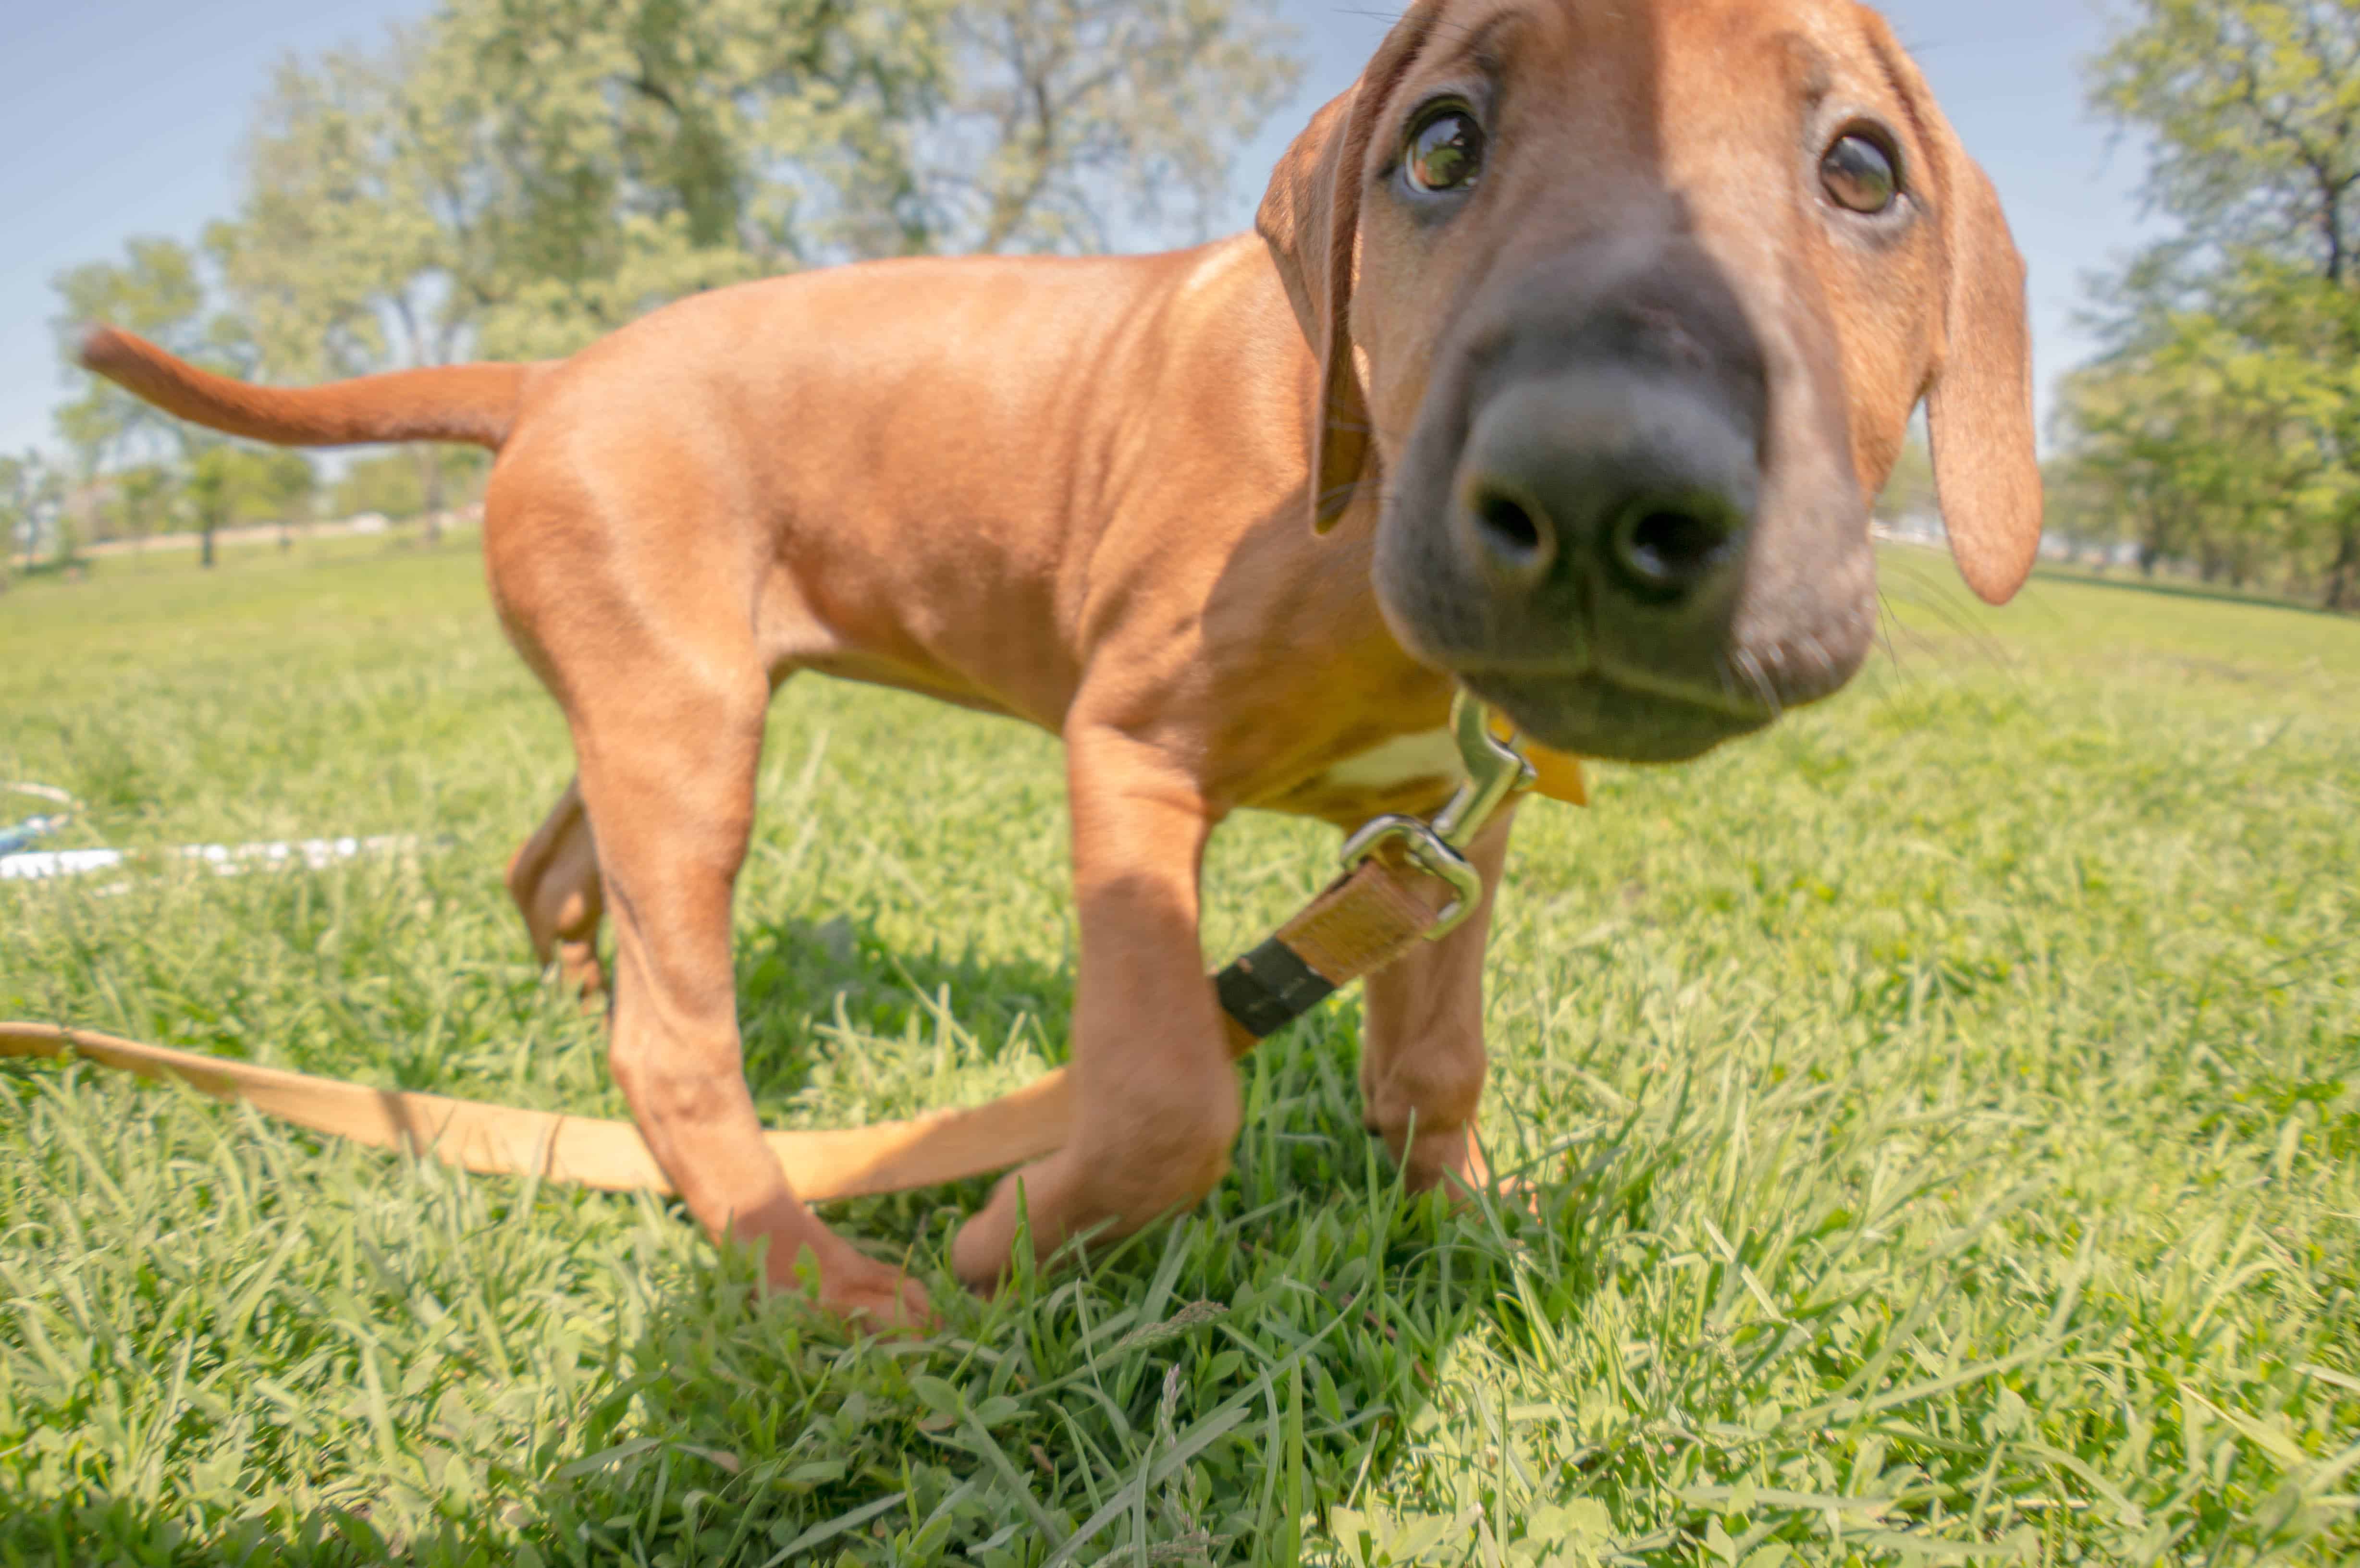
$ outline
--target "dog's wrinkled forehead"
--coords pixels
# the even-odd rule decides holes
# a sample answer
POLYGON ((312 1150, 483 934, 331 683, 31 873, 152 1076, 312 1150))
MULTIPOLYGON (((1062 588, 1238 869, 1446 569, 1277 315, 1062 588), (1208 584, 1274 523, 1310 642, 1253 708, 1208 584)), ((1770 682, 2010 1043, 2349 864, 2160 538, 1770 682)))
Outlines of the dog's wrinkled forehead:
POLYGON ((1941 180, 1940 162, 1922 128, 1916 76, 1876 15, 1846 0, 1437 0, 1422 27, 1413 13, 1393 72, 1361 82, 1362 112, 1371 123, 1360 177, 1379 183, 1398 168, 1418 117, 1437 103, 1463 99, 1485 140, 1486 203, 1517 210, 1511 240, 1534 246, 1587 229, 1666 221, 1706 231, 1731 229, 1734 249, 1794 249, 1786 221, 1819 196, 1814 169, 1835 130, 1856 121, 1906 174, 1918 212, 1932 203, 1941 180))
POLYGON ((1501 94, 1489 107, 1502 118, 1582 140, 1600 162, 1625 155, 1685 164, 1689 154, 1747 152, 1721 144, 1720 134, 1738 125, 1759 131, 1765 109, 1795 123, 1801 111, 1833 94, 1907 119, 1909 89, 1885 27, 1875 14, 1847 0, 1433 0, 1405 18, 1413 34, 1384 79, 1368 82, 1395 113, 1436 88, 1479 86, 1501 94), (1527 116, 1514 100, 1527 93, 1537 99, 1527 116))
MULTIPOLYGON (((1621 238, 1642 256, 1670 235, 1686 236, 1718 267, 1759 338, 1775 353, 1830 358, 1846 384, 1862 485, 1879 485, 1942 348, 1940 162, 1923 130, 1911 72, 1874 14, 1841 0, 1437 0, 1421 27, 1413 13, 1393 71, 1362 79, 1360 112, 1371 124, 1360 175, 1367 197, 1353 266, 1383 274, 1384 288, 1353 316, 1351 334, 1388 381, 1396 374, 1422 390, 1437 327, 1491 284, 1541 287, 1578 245, 1621 238), (1437 117, 1480 146, 1480 184, 1424 204, 1398 201, 1404 170, 1437 117), (1896 192, 1888 212, 1862 215, 1836 204, 1880 178, 1896 192), (1513 221, 1462 222, 1478 206, 1513 221)), ((1378 423, 1406 412, 1397 398, 1378 423)))

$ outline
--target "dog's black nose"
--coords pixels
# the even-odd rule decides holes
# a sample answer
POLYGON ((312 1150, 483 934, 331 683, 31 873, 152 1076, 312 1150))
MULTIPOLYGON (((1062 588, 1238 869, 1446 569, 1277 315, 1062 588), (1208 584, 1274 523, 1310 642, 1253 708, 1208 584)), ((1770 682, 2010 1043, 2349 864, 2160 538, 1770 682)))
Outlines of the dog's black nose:
POLYGON ((1587 368, 1512 382, 1484 402, 1477 416, 1460 465, 1456 526, 1460 543, 1498 593, 1516 598, 1567 596, 1568 610, 1666 612, 1707 596, 1737 572, 1755 497, 1756 444, 1743 425, 1702 393, 1659 374, 1587 368))

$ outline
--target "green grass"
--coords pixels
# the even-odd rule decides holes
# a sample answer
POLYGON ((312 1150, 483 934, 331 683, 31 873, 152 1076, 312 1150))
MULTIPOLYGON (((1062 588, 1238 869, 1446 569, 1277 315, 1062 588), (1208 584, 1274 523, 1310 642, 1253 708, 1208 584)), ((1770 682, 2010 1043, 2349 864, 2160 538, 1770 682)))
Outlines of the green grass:
MULTIPOLYGON (((751 1286, 664 1203, 472 1179, 298 1136, 188 1094, 48 1063, 0 1067, 0 1562, 853 1563, 1314 1563, 2332 1562, 2360 1549, 2360 623, 2045 580, 2005 613, 1969 606, 1935 556, 1888 553, 1889 649, 1844 697, 1690 768, 1598 770, 1592 810, 1534 807, 1520 830, 1491 970, 1489 1140, 1543 1185, 1538 1216, 1405 1203, 1358 1120, 1350 997, 1268 1044, 1243 1070, 1251 1110, 1232 1175, 1199 1211, 1093 1264, 976 1303, 945 1276, 945 1242, 980 1187, 840 1205, 836 1221, 924 1273, 949 1321, 927 1342, 866 1345, 751 1286)), ((219 572, 115 569, 0 597, 0 777, 51 780, 91 804, 70 842, 138 845, 363 832, 427 834, 408 858, 233 879, 172 871, 0 889, 0 1010, 369 1080, 618 1114, 598 1034, 531 972, 497 871, 570 771, 556 715, 495 632, 474 555, 344 540, 238 556, 219 572)), ((749 1076, 775 1124, 843 1124, 988 1095, 1063 1054, 1075 955, 1056 752, 1046 737, 910 699, 806 680, 778 702, 738 922, 749 1076)), ((1246 819, 1218 836, 1208 882, 1210 955, 1247 944, 1322 879, 1331 842, 1301 823, 1246 819)))

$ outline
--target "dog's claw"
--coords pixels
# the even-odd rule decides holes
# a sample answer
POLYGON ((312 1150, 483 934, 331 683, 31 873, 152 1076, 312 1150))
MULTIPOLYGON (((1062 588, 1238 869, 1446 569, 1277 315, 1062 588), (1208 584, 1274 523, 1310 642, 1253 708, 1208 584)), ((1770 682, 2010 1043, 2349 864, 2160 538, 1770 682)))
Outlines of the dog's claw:
POLYGON ((925 1289, 903 1270, 882 1264, 847 1246, 834 1249, 820 1269, 816 1292, 809 1295, 809 1276, 798 1269, 784 1278, 772 1275, 772 1289, 805 1295, 821 1310, 855 1328, 875 1334, 898 1335, 922 1334, 937 1323, 925 1289))

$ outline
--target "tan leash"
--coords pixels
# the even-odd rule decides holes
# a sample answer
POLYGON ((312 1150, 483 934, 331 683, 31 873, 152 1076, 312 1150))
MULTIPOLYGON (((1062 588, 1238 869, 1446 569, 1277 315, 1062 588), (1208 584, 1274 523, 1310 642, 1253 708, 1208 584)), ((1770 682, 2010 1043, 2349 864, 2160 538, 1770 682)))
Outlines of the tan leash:
MULTIPOLYGON (((1235 1057, 1344 986, 1452 928, 1471 912, 1483 893, 1480 876, 1460 853, 1509 797, 1526 788, 1580 804, 1586 799, 1577 761, 1540 751, 1528 760, 1480 704, 1461 697, 1452 720, 1469 779, 1432 820, 1383 815, 1355 833, 1344 847, 1345 872, 1273 936, 1213 977, 1235 1057)), ((41 1023, 0 1022, 0 1057, 77 1057, 148 1078, 177 1080, 217 1099, 241 1101, 293 1125, 369 1146, 407 1150, 483 1174, 535 1174, 548 1181, 616 1191, 672 1192, 672 1185, 631 1124, 421 1093, 388 1090, 41 1023)), ((1061 1068, 984 1105, 856 1128, 767 1132, 766 1139, 797 1193, 811 1202, 911 1191, 982 1176, 1049 1155, 1062 1146, 1072 1110, 1068 1069, 1061 1068)))

